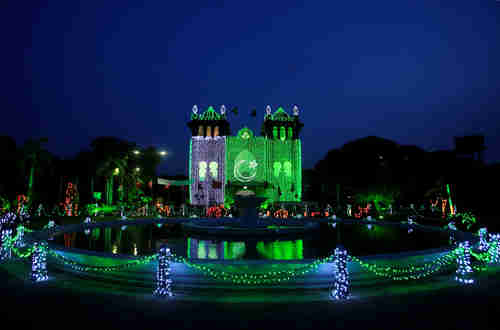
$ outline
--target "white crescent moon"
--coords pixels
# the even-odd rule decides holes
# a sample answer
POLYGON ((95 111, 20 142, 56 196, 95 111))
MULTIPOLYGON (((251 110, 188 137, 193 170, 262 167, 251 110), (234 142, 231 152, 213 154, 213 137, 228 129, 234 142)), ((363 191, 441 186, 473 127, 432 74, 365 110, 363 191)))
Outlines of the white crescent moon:
POLYGON ((243 176, 239 171, 239 167, 245 162, 248 160, 240 160, 234 167, 234 176, 239 180, 243 182, 248 182, 252 181, 255 177, 257 173, 257 171, 252 175, 247 177, 243 176))

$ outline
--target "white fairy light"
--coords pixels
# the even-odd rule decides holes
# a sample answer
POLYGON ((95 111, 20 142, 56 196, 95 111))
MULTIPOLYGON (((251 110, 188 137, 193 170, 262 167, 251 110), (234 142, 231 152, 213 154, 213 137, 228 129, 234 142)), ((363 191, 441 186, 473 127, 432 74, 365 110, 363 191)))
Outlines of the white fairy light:
POLYGON ((34 242, 34 250, 32 256, 32 265, 31 280, 34 282, 39 282, 48 280, 47 263, 47 242, 34 242))
POLYGON ((330 296, 332 299, 339 300, 349 299, 350 295, 350 284, 349 273, 347 267, 347 256, 348 258, 347 250, 342 247, 335 249, 334 270, 334 278, 333 288, 331 289, 330 296))
POLYGON ((490 234, 490 239, 488 252, 488 256, 489 264, 496 264, 500 262, 500 234, 496 233, 498 234, 490 234))
POLYGON ((17 228, 17 239, 15 243, 15 244, 17 248, 21 248, 25 246, 24 237, 24 235, 25 229, 23 225, 19 225, 17 228))
POLYGON ((173 295, 171 288, 171 283, 172 283, 170 271, 171 271, 170 264, 170 260, 172 255, 170 249, 163 245, 160 249, 158 256, 158 266, 156 276, 156 287, 153 293, 153 295, 161 297, 172 297, 173 295))
POLYGON ((457 267, 456 273, 455 280, 461 283, 466 284, 471 284, 475 281, 472 278, 473 272, 471 264, 471 258, 470 245, 469 241, 465 241, 460 243, 458 248, 457 259, 458 269, 457 267))
POLYGON ((4 262, 11 259, 12 255, 12 248, 11 244, 12 234, 12 230, 10 229, 3 229, 1 233, 1 237, 0 258, 0 262, 4 262))
MULTIPOLYGON (((86 217, 86 219, 84 221, 85 224, 90 224, 92 221, 90 217, 86 217)), ((84 231, 86 235, 89 235, 91 231, 90 229, 85 229, 84 231)))
POLYGON ((488 235, 487 228, 483 227, 484 228, 480 228, 478 232, 480 238, 480 242, 479 247, 478 246, 479 251, 484 252, 488 250, 488 240, 487 242, 488 235))

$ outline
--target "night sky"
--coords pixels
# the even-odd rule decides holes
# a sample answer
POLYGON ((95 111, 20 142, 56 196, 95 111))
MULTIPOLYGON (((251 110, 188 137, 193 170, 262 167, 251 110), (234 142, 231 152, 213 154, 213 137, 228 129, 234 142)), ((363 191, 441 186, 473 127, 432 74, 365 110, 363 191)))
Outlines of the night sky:
POLYGON ((332 148, 338 148, 348 141, 370 135, 391 139, 401 144, 415 144, 427 150, 452 149, 454 136, 479 133, 486 136, 486 162, 500 162, 500 2, 495 0, 453 1, 292 1, 78 1, 4 1, 0 3, 1 55, 2 60, 0 108, 3 114, 0 134, 13 135, 19 145, 28 137, 49 137, 48 150, 60 156, 71 157, 97 136, 111 135, 137 142, 144 147, 153 145, 171 152, 160 168, 170 174, 186 173, 190 134, 186 125, 194 103, 203 111, 211 104, 218 111, 223 103, 229 109, 238 105, 239 116, 229 115, 233 134, 245 124, 254 130, 260 128, 267 103, 275 110, 281 105, 290 113, 293 105, 298 104, 305 125, 302 134, 304 168, 310 168, 332 148), (254 106, 259 114, 253 119, 249 113, 254 106))

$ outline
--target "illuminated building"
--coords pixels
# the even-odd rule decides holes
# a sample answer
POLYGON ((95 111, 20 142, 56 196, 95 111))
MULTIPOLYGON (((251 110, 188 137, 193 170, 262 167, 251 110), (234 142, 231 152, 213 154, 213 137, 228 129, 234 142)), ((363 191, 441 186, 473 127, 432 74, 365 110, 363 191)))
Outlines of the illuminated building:
POLYGON ((261 136, 257 136, 247 127, 241 128, 235 136, 230 136, 230 126, 227 120, 225 106, 218 114, 211 106, 203 114, 198 114, 198 109, 195 105, 188 125, 191 130, 192 136, 190 142, 189 168, 190 188, 190 203, 194 205, 217 205, 231 203, 235 194, 242 189, 252 190, 256 196, 275 202, 301 202, 302 190, 301 142, 299 138, 300 131, 303 126, 299 119, 299 112, 297 107, 293 107, 293 115, 289 115, 281 106, 272 114, 268 105, 261 132, 261 136))

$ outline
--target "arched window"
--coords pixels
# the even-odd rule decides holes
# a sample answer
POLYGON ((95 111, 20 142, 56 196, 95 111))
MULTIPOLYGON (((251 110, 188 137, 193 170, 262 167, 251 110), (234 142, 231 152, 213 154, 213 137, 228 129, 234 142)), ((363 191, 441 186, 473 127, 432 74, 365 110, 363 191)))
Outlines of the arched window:
POLYGON ((200 181, 204 181, 206 177, 207 169, 207 163, 204 161, 200 161, 199 164, 199 170, 198 168, 199 173, 198 173, 200 181))
POLYGON ((281 168, 281 163, 279 162, 274 162, 273 166, 274 172, 274 176, 277 177, 279 176, 281 168))
POLYGON ((203 136, 204 134, 204 128, 201 124, 198 128, 198 136, 203 136))
POLYGON ((273 135, 274 139, 278 139, 278 129, 275 125, 273 128, 273 135))
POLYGON ((213 177, 211 178, 217 179, 218 167, 218 166, 217 162, 213 161, 209 163, 209 167, 210 175, 213 177))
POLYGON ((206 134, 207 138, 208 136, 212 136, 211 133, 211 126, 207 126, 206 129, 206 134))
POLYGON ((214 138, 216 136, 219 136, 219 127, 217 126, 215 126, 213 134, 214 138))
POLYGON ((280 138, 283 142, 286 138, 286 132, 285 127, 282 126, 280 129, 280 138))
POLYGON ((293 137, 293 131, 292 127, 288 127, 288 139, 292 139, 293 137))
POLYGON ((285 161, 283 165, 283 170, 286 176, 289 177, 291 176, 291 162, 289 161, 285 161))

